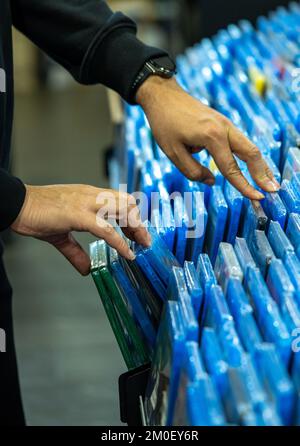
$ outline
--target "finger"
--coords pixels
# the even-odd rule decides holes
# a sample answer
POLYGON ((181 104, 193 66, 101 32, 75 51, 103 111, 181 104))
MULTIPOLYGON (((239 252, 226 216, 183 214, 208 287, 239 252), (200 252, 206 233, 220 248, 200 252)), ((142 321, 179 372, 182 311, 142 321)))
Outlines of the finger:
POLYGON ((208 148, 214 159, 219 169, 226 179, 237 189, 245 196, 251 199, 260 200, 264 198, 264 195, 251 186, 242 173, 226 141, 223 141, 223 147, 219 142, 215 142, 213 149, 208 148))
POLYGON ((237 129, 233 127, 230 127, 228 133, 229 143, 232 151, 241 159, 246 162, 251 176, 259 187, 268 192, 274 192, 279 190, 280 186, 274 177, 273 173, 264 159, 259 149, 241 132, 237 129))
POLYGON ((107 244, 116 249, 121 256, 129 260, 134 260, 135 256, 122 236, 118 234, 113 225, 106 221, 100 218, 96 217, 92 214, 85 223, 86 230, 95 236, 102 239, 106 241, 107 244))
POLYGON ((140 210, 136 204, 135 198, 134 200, 134 204, 129 204, 128 211, 123 216, 118 218, 118 223, 122 230, 125 235, 130 239, 146 247, 151 247, 151 237, 149 233, 143 224, 141 220, 140 210))
POLYGON ((121 228, 126 237, 135 242, 146 247, 150 247, 151 245, 151 237, 147 230, 145 228, 142 230, 138 228, 134 228, 124 227, 121 226, 121 228))
POLYGON ((56 241, 50 242, 57 250, 61 252, 64 256, 76 269, 79 273, 85 276, 89 274, 90 270, 90 259, 88 255, 81 246, 76 240, 71 233, 69 233, 62 237, 59 237, 56 241))
POLYGON ((209 185, 213 185, 215 183, 215 179, 212 173, 205 167, 200 164, 196 161, 188 150, 184 145, 180 145, 175 148, 171 153, 166 153, 169 158, 182 173, 189 179, 193 181, 199 181, 209 185))
POLYGON ((151 243, 151 237, 142 223, 140 213, 134 196, 126 193, 127 192, 119 192, 111 190, 101 190, 97 196, 96 201, 98 208, 96 209, 97 215, 97 219, 104 220, 110 220, 115 219, 118 223, 120 227, 125 229, 124 233, 131 239, 144 246, 149 247, 151 243))

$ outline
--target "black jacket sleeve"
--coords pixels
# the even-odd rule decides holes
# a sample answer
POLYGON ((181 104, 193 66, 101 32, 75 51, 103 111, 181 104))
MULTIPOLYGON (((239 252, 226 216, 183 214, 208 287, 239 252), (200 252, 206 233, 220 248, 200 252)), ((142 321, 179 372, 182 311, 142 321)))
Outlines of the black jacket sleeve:
POLYGON ((120 12, 113 13, 104 1, 100 0, 11 0, 13 21, 14 25, 55 60, 62 65, 81 83, 88 84, 101 83, 115 90, 127 101, 133 103, 134 99, 131 93, 131 87, 138 73, 148 58, 165 55, 164 51, 143 44, 136 36, 136 24, 120 12))
POLYGON ((25 199, 26 191, 24 184, 17 178, 14 177, 4 170, 0 168, 0 231, 1 231, 9 227, 14 221, 17 217, 21 209, 25 199))

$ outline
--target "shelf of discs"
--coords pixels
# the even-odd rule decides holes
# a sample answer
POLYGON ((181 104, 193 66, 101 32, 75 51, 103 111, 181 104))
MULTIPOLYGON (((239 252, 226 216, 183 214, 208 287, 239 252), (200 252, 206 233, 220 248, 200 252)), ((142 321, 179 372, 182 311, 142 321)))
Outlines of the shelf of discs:
MULTIPOLYGON (((253 426, 300 425, 300 124, 300 4, 294 2, 287 8, 280 8, 266 18, 260 16, 255 28, 246 20, 221 31, 211 40, 205 39, 177 58, 178 72, 177 79, 181 86, 204 103, 215 108, 226 116, 258 146, 281 186, 279 193, 266 193, 262 202, 252 202, 245 198, 226 181, 205 149, 194 157, 215 174, 216 184, 212 187, 187 180, 170 162, 154 141, 143 111, 139 107, 125 106, 124 140, 116 156, 119 166, 117 181, 128 185, 128 193, 140 191, 139 206, 152 237, 152 246, 147 249, 132 243, 136 259, 130 262, 123 259, 101 240, 91 244, 92 275, 131 378, 138 371, 145 370, 136 403, 141 406, 144 424, 151 426, 215 426, 232 425, 253 426)), ((249 182, 253 184, 245 163, 237 159, 238 164, 249 182)))

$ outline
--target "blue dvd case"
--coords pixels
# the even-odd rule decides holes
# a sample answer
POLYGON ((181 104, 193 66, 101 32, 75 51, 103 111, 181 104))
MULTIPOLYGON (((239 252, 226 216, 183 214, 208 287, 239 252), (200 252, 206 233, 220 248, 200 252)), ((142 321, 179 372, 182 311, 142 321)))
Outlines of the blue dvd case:
POLYGON ((189 225, 189 219, 187 211, 185 205, 184 201, 181 195, 177 195, 174 200, 174 215, 176 231, 175 234, 175 255, 180 265, 183 266, 184 262, 186 258, 187 236, 189 225))
POLYGON ((265 198, 261 203, 263 208, 268 218, 271 220, 277 221, 284 230, 286 222, 287 216, 287 211, 278 193, 267 193, 265 194, 265 198))
POLYGON ((176 397, 178 390, 180 372, 184 355, 184 350, 185 336, 178 302, 172 301, 168 301, 165 305, 158 334, 157 341, 148 382, 145 395, 145 414, 148 426, 163 426, 170 425, 173 418, 176 397))
POLYGON ((141 248, 146 258, 153 269, 159 276, 164 284, 167 286, 172 267, 173 266, 180 266, 178 261, 176 258, 168 248, 164 241, 159 237, 154 229, 148 224, 148 230, 151 236, 152 240, 152 244, 150 248, 145 249, 141 248))
POLYGON ((221 242, 219 246, 218 253, 215 264, 214 270, 216 278, 218 282, 221 286, 225 294, 227 288, 228 280, 233 277, 238 279, 243 283, 243 273, 235 253, 233 246, 229 243, 221 242))
POLYGON ((251 400, 251 394, 247 385, 245 373, 242 367, 230 367, 228 371, 228 381, 229 383, 225 397, 225 411, 228 419, 231 424, 243 426, 253 426, 258 425, 258 419, 251 400))
POLYGON ((143 250, 138 248, 139 249, 134 249, 134 252, 136 256, 136 261, 138 265, 153 288, 163 302, 166 298, 166 293, 167 289, 166 285, 162 282, 159 276, 153 269, 150 265, 143 252, 143 250))
POLYGON ((299 148, 297 147, 291 147, 288 152, 283 171, 283 179, 286 180, 290 181, 292 177, 294 172, 300 172, 300 155, 299 148))
POLYGON ((256 201, 251 201, 247 199, 244 202, 245 219, 244 220, 242 230, 242 237, 245 238, 249 247, 251 241, 253 237, 253 234, 255 230, 265 231, 267 227, 268 219, 264 211, 260 202, 256 201))
POLYGON ((218 392, 222 400, 225 398, 226 391, 228 386, 228 365, 223 358, 220 345, 215 331, 213 328, 205 327, 202 333, 200 349, 204 364, 207 371, 212 378, 214 382, 218 392))
POLYGON ((283 424, 288 425, 292 424, 295 400, 295 390, 291 380, 288 375, 286 369, 278 356, 274 345, 264 343, 257 347, 253 355, 254 362, 260 378, 272 403, 276 406, 277 411, 282 420, 283 424))
POLYGON ((270 342, 275 344, 282 360, 287 367, 291 357, 291 347, 290 349, 291 338, 286 326, 280 314, 278 306, 272 298, 261 274, 257 268, 249 267, 245 282, 246 290, 250 298, 250 299, 259 328, 266 342, 270 342))
POLYGON ((248 352, 252 352, 256 345, 262 342, 262 337, 253 314, 253 310, 251 306, 240 281, 235 278, 229 280, 227 291, 227 300, 230 311, 233 316, 237 332, 244 348, 248 352))
POLYGON ((175 227, 175 222, 172 207, 170 201, 171 200, 164 200, 161 204, 161 217, 162 225, 164 229, 164 234, 163 238, 166 244, 171 252, 174 252, 174 248, 175 232, 176 228, 175 227))
POLYGON ((227 321, 233 321, 233 318, 230 312, 225 298, 221 288, 219 285, 212 285, 209 291, 208 296, 208 301, 207 314, 205 322, 205 325, 214 328, 217 332, 223 324, 227 321))
POLYGON ((289 253, 293 253, 294 249, 291 243, 280 225, 277 221, 271 221, 269 226, 268 233, 268 239, 272 249, 277 258, 284 260, 286 255, 289 253))
POLYGON ((188 208, 188 214, 190 222, 189 225, 189 230, 187 233, 186 256, 186 260, 192 260, 196 266, 199 255, 202 253, 207 224, 207 213, 204 202, 204 194, 198 190, 194 190, 192 195, 191 200, 187 200, 188 208))
POLYGON ((226 179, 224 189, 224 196, 228 206, 228 215, 226 227, 225 232, 225 236, 224 240, 229 243, 233 244, 237 234, 239 226, 243 202, 243 197, 226 179))
POLYGON ((273 298, 277 303, 280 308, 284 301, 285 297, 294 293, 295 289, 284 266, 282 261, 279 259, 274 259, 271 263, 269 269, 266 282, 270 292, 273 298))
POLYGON ((208 219, 206 235, 205 242, 205 249, 209 256, 213 265, 214 265, 216 258, 219 244, 223 239, 227 218, 228 211, 228 207, 223 194, 222 190, 220 186, 213 186, 212 189, 209 205, 208 212, 208 219))
POLYGON ((156 338, 156 331, 151 320, 147 311, 140 300, 136 290, 132 285, 129 279, 119 261, 115 261, 110 263, 110 267, 113 275, 119 287, 127 298, 130 305, 132 309, 133 314, 140 326, 145 337, 152 348, 154 347, 156 338))
POLYGON ((290 213, 287 225, 286 233, 291 242, 296 250, 300 245, 300 215, 295 213, 290 213))
POLYGON ((184 350, 183 363, 180 373, 178 392, 175 405, 174 414, 172 422, 172 426, 181 426, 189 424, 188 420, 187 409, 187 390, 189 382, 196 382, 203 378, 207 375, 203 365, 198 344, 197 342, 186 342, 184 346, 184 350))
POLYGON ((179 267, 173 267, 172 272, 170 276, 168 289, 167 294, 168 300, 175 300, 180 304, 180 308, 182 316, 183 325, 185 332, 187 340, 192 341, 198 341, 199 335, 199 328, 197 320, 195 316, 194 309, 192 303, 191 297, 188 293, 183 269, 179 267))
POLYGON ((209 258, 207 254, 200 254, 197 264, 197 274, 199 278, 201 286, 204 291, 204 299, 202 312, 200 315, 200 329, 202 328, 204 320, 205 320, 207 312, 207 307, 209 299, 209 292, 212 285, 216 285, 217 281, 209 258))
POLYGON ((185 261, 184 266, 184 271, 185 279, 188 291, 191 297, 193 306, 195 313, 196 319, 198 320, 200 315, 203 304, 204 297, 204 293, 198 276, 197 277, 196 269, 193 262, 189 262, 185 261))
POLYGON ((243 362, 244 354, 245 352, 243 348, 237 333, 236 330, 235 325, 233 320, 228 320, 220 326, 218 333, 219 341, 224 352, 224 356, 226 361, 230 367, 239 367, 243 362))
POLYGON ((226 295, 226 299, 228 303, 229 307, 234 319, 236 319, 240 316, 253 313, 253 309, 250 303, 249 298, 246 293, 242 284, 239 279, 235 278, 229 278, 228 285, 226 295))
POLYGON ((210 377, 207 375, 199 380, 188 385, 187 394, 188 413, 190 426, 223 426, 227 424, 220 400, 213 383, 210 377))
POLYGON ((290 182, 286 180, 283 180, 282 185, 281 183, 280 195, 285 206, 289 214, 293 213, 300 214, 300 193, 296 191, 290 182))
POLYGON ((236 238, 234 246, 235 253, 239 263, 245 277, 247 270, 249 266, 256 267, 256 264, 248 247, 248 245, 246 239, 237 237, 236 238))
POLYGON ((251 239, 249 243, 249 248, 252 255, 254 259, 256 264, 265 278, 266 274, 267 276, 268 268, 273 259, 275 259, 275 255, 271 247, 266 235, 264 231, 259 230, 255 230, 251 239))
POLYGON ((300 261, 296 254, 293 252, 287 252, 284 259, 284 265, 287 272, 294 287, 296 291, 300 291, 300 261))

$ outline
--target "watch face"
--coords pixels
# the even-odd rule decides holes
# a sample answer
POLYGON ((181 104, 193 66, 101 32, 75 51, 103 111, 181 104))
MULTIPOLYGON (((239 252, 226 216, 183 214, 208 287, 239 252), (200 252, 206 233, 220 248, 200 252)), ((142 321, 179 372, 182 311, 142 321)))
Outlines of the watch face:
POLYGON ((157 59, 152 59, 151 62, 156 69, 160 71, 168 71, 174 73, 176 69, 175 63, 168 57, 164 56, 165 57, 155 58, 157 59))

